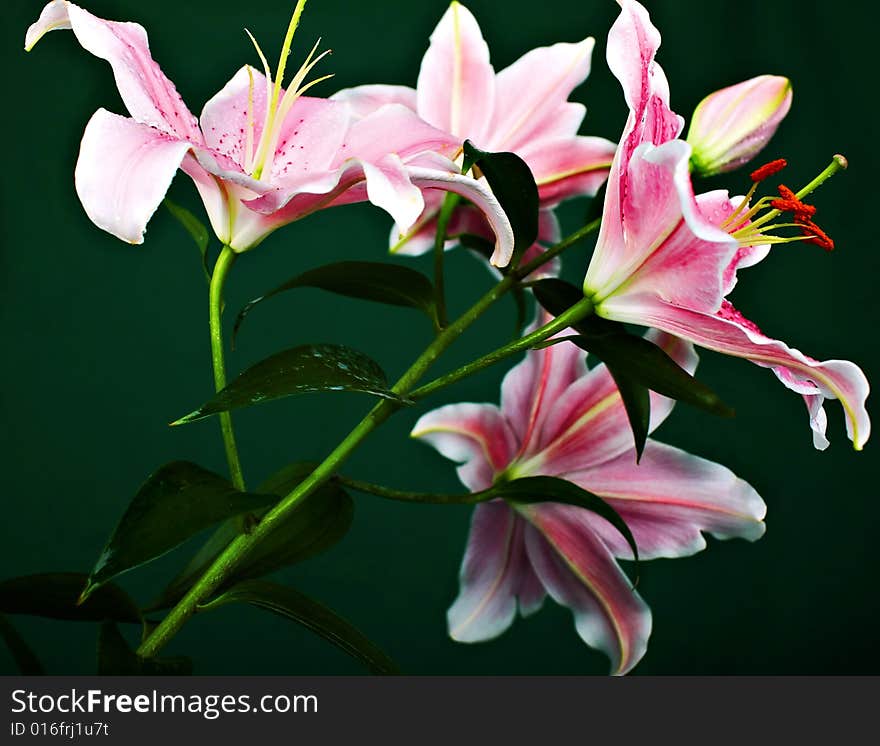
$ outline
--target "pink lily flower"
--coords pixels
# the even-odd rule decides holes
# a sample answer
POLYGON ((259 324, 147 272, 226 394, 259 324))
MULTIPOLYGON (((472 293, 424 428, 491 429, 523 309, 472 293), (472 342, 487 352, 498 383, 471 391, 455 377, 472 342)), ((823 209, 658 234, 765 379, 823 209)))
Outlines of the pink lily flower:
MULTIPOLYGON (((833 244, 811 219, 815 209, 781 186, 781 198, 768 203, 772 210, 760 215, 768 200, 760 200, 749 210, 748 199, 731 199, 726 191, 715 191, 695 196, 688 172, 693 148, 679 137, 684 121, 669 109, 669 87, 662 69, 654 60, 661 38, 644 8, 634 0, 619 0, 622 10, 609 35, 607 55, 610 67, 621 83, 631 112, 611 169, 600 234, 584 283, 584 293, 595 302, 595 311, 602 317, 659 329, 706 348, 745 359, 772 370, 785 386, 802 395, 807 405, 815 448, 827 448, 825 398, 839 398, 845 410, 848 436, 859 451, 870 435, 870 421, 864 404, 870 388, 863 372, 853 363, 840 360, 818 361, 762 333, 756 324, 744 317, 726 298, 736 283, 738 270, 759 263, 769 252, 771 244, 791 240, 773 235, 769 221, 785 211, 793 212, 795 223, 815 242, 832 249, 833 244)), ((774 162, 752 174, 756 184, 779 169, 784 162, 774 162)))
MULTIPOLYGON (((531 353, 505 376, 500 405, 465 403, 446 406, 422 416, 411 434, 432 444, 444 456, 459 463, 458 476, 468 489, 479 492, 499 480, 541 475, 562 477, 607 500, 633 532, 641 559, 688 556, 706 547, 703 531, 722 539, 739 537, 754 541, 764 533, 765 505, 753 488, 724 467, 650 439, 637 465, 626 412, 613 380, 603 364, 588 372, 583 352, 570 343, 562 343, 531 353)), ((460 576, 460 593, 448 612, 449 635, 460 642, 476 642, 494 638, 510 627, 518 609, 524 617, 540 609, 546 594, 573 611, 577 633, 589 645, 609 655, 615 675, 629 672, 644 655, 651 630, 651 612, 615 560, 633 558, 629 545, 606 520, 585 509, 556 503, 511 504, 495 499, 476 506, 460 576)), ((698 359, 691 345, 666 334, 652 337, 687 370, 694 371, 698 359)), ((674 408, 671 400, 652 394, 651 429, 658 427, 674 408)))
POLYGON ((459 192, 484 213, 495 239, 494 263, 505 265, 513 250, 513 233, 507 218, 488 186, 462 174, 448 158, 459 146, 458 140, 422 121, 406 107, 392 104, 378 108, 369 117, 353 118, 347 104, 301 95, 324 77, 308 83, 305 78, 324 55, 314 56, 317 44, 286 90, 282 87, 286 60, 305 0, 297 2, 274 79, 260 47, 254 43, 264 68, 264 75, 245 65, 204 108, 198 121, 188 109, 170 81, 150 55, 147 34, 139 24, 102 20, 67 0, 51 0, 27 32, 25 46, 29 51, 48 30, 71 29, 84 49, 109 62, 130 118, 99 109, 86 126, 75 174, 76 190, 88 215, 97 226, 130 243, 141 243, 148 221, 159 206, 178 168, 193 178, 219 240, 239 252, 252 248, 276 228, 330 205, 368 200, 388 211, 398 223, 410 227, 424 210, 422 188, 459 192))
MULTIPOLYGON (((586 113, 585 106, 567 100, 573 89, 588 77, 594 41, 591 37, 577 43, 562 43, 532 50, 497 75, 490 63, 489 50, 474 15, 462 4, 453 1, 430 37, 430 45, 422 61, 416 89, 392 85, 368 85, 340 91, 332 98, 349 103, 356 115, 363 116, 388 103, 401 103, 417 113, 423 120, 454 137, 459 146, 467 139, 486 152, 514 151, 529 165, 537 183, 543 211, 538 241, 553 242, 558 239, 558 225, 551 208, 570 196, 593 195, 606 180, 615 145, 603 138, 576 135, 586 113)), ((426 195, 426 208, 412 229, 398 223, 391 232, 392 251, 408 254, 421 254, 433 248, 437 216, 443 196, 426 195)), ((481 236, 488 236, 484 218, 478 215, 462 215, 447 232, 454 237, 461 228, 481 236)), ((530 250, 527 260, 542 250, 538 244, 530 250)))

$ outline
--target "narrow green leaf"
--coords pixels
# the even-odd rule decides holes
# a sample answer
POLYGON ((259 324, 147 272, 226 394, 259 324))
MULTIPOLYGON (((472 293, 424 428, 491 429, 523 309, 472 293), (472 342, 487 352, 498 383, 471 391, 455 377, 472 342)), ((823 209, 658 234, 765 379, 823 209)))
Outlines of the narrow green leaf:
MULTIPOLYGON (((594 315, 583 320, 574 327, 580 334, 570 340, 603 361, 619 375, 625 375, 633 382, 670 398, 678 400, 719 416, 729 417, 735 414, 714 391, 683 369, 662 349, 643 337, 628 333, 622 324, 606 320, 594 315)), ((553 278, 536 282, 532 286, 539 303, 551 313, 557 316, 583 297, 580 289, 561 280, 553 278)))
MULTIPOLYGON (((264 543, 255 549, 233 573, 232 581, 258 577, 324 552, 343 538, 350 528, 353 518, 354 504, 350 496, 336 482, 329 482, 300 502, 298 506, 264 543)), ((174 605, 189 589, 223 550, 243 529, 232 521, 221 526, 178 576, 174 578, 159 598, 148 608, 155 610, 174 605)), ((257 488, 259 492, 276 495, 276 501, 287 494, 312 472, 316 464, 308 462, 299 462, 287 466, 269 478, 257 488)), ((261 511, 255 514, 259 519, 265 511, 261 511)))
POLYGON ((551 502, 567 504, 583 508, 600 516, 612 524, 625 539, 633 551, 634 559, 638 561, 638 550, 634 536, 624 520, 611 505, 600 497, 583 489, 574 483, 560 478, 545 476, 519 478, 493 488, 495 495, 513 503, 528 504, 551 502))
POLYGON ((476 166, 485 177, 511 224, 514 234, 514 258, 512 264, 537 240, 539 224, 538 220, 539 206, 538 189, 531 171, 526 163, 518 156, 510 152, 490 153, 477 148, 467 139, 464 144, 465 166, 464 171, 476 166))
POLYGON ((247 493, 238 490, 224 478, 193 463, 181 461, 162 466, 146 480, 130 503, 103 550, 93 569, 81 598, 86 599, 97 588, 118 575, 159 557, 170 551, 201 531, 227 518, 262 509, 277 501, 275 495, 247 493))
POLYGON ((636 454, 636 462, 640 462, 650 430, 650 411, 651 407, 650 392, 648 388, 635 382, 630 376, 611 365, 605 365, 615 382, 621 397, 633 435, 636 454))
POLYGON ((129 623, 141 623, 142 619, 140 611, 130 597, 116 585, 108 584, 99 588, 84 602, 78 603, 81 592, 86 585, 89 576, 81 573, 48 573, 14 578, 0 582, 0 613, 32 615, 71 621, 99 621, 110 620, 129 623))
POLYGON ((189 210, 173 202, 166 197, 163 203, 168 210, 179 222, 191 237, 199 250, 205 277, 210 285, 211 275, 207 253, 210 241, 210 233, 204 224, 189 210))
POLYGON ((21 674, 28 676, 45 675, 45 670, 38 658, 9 620, 0 614, 0 637, 4 640, 12 655, 21 674))
POLYGON ((356 628, 328 607, 289 587, 262 580, 251 580, 239 583, 202 608, 211 609, 233 603, 247 603, 295 621, 365 664, 373 674, 398 674, 399 670, 395 663, 375 644, 356 628))
POLYGON ((140 658, 130 647, 114 622, 105 622, 100 628, 98 642, 98 675, 147 676, 154 675, 158 676, 191 675, 193 670, 192 661, 186 657, 163 658, 140 658))
POLYGON ((247 369, 209 401, 198 409, 172 423, 174 426, 189 423, 218 413, 290 396, 311 392, 345 391, 366 393, 403 404, 410 402, 389 390, 386 375, 376 362, 365 354, 344 346, 327 344, 314 344, 296 347, 271 356, 247 369))
POLYGON ((409 267, 385 263, 357 261, 345 261, 326 265, 304 272, 245 305, 236 318, 233 334, 233 340, 245 318, 259 304, 281 293, 301 287, 317 288, 348 297, 419 310, 426 314, 433 323, 436 319, 433 284, 421 273, 409 267))

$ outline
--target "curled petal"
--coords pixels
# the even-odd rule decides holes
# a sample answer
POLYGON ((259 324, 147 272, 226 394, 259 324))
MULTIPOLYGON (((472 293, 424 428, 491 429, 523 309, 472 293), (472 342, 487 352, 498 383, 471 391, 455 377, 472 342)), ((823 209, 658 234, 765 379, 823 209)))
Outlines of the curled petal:
POLYGON ((461 403, 442 407, 422 416, 412 430, 411 436, 425 440, 432 445, 445 457, 462 464, 458 471, 462 483, 472 491, 487 489, 493 482, 494 476, 508 465, 516 450, 515 436, 497 406, 485 404, 461 403))
POLYGON ((690 341, 699 346, 726 354, 747 359, 761 366, 770 368, 787 387, 803 395, 807 404, 815 445, 820 448, 827 443, 824 432, 826 418, 821 406, 824 399, 839 399, 845 410, 847 433, 856 450, 861 450, 870 435, 870 421, 865 405, 869 390, 868 381, 859 367, 846 360, 817 361, 779 341, 767 337, 751 322, 725 301, 718 314, 711 314, 665 303, 651 296, 629 296, 613 299, 606 306, 607 316, 623 321, 657 328, 690 341))
MULTIPOLYGON (((641 559, 688 556, 706 547, 703 531, 721 539, 742 538, 753 541, 764 535, 766 506, 755 490, 725 467, 669 446, 649 440, 638 466, 628 453, 587 471, 570 473, 567 478, 610 502, 633 533, 641 559)), ((632 549, 616 530, 604 521, 595 520, 595 527, 617 558, 632 559, 632 549)))
POLYGON ((779 76, 763 75, 712 93, 700 102, 693 115, 687 139, 694 149, 692 160, 695 167, 701 174, 707 176, 733 170, 748 162, 764 148, 788 112, 792 102, 792 89, 789 79, 779 76))
POLYGON ((538 577, 553 599, 573 611, 577 633, 590 646, 602 650, 612 661, 612 673, 620 675, 629 672, 644 655, 651 630, 651 611, 633 588, 604 543, 591 526, 591 513, 582 509, 553 503, 537 506, 526 506, 520 509, 531 525, 526 532, 527 553, 538 577))
POLYGON ((467 138, 482 142, 491 117, 495 95, 495 74, 489 60, 489 51, 476 20, 468 9, 454 0, 431 35, 431 44, 422 61, 417 83, 417 111, 425 121, 463 140, 467 138))
POLYGON ((107 21, 91 14, 73 3, 54 0, 45 7, 38 21, 29 28, 26 37, 26 49, 31 49, 47 31, 58 29, 71 29, 83 48, 111 65, 120 95, 133 119, 198 144, 203 140, 195 118, 183 102, 175 87, 151 57, 146 31, 136 23, 107 21))
POLYGON ((450 637, 460 642, 479 642, 497 637, 509 627, 516 614, 518 596, 523 615, 536 611, 543 598, 543 590, 527 560, 523 534, 524 520, 501 500, 478 505, 474 510, 467 546, 460 573, 460 593, 448 611, 447 616, 450 637))
POLYGON ((568 104, 567 99, 573 90, 589 76, 592 51, 595 44, 594 39, 588 38, 578 43, 561 43, 531 50, 511 65, 498 73, 495 110, 486 147, 498 151, 520 151, 531 144, 562 137, 573 138, 585 114, 585 108, 577 104, 568 104))
POLYGON ((85 130, 75 171, 75 186, 86 213, 97 226, 126 242, 141 244, 147 223, 163 199, 178 168, 190 148, 190 144, 134 120, 99 109, 92 117, 85 130))
POLYGON ((423 210, 424 204, 421 190, 410 181, 409 175, 403 163, 397 155, 390 154, 375 164, 364 163, 363 167, 366 180, 367 195, 371 203, 387 211, 404 231, 409 229, 416 221, 423 210))
POLYGON ((514 233, 508 218, 494 194, 483 179, 477 179, 457 173, 410 166, 408 172, 413 183, 421 188, 438 189, 459 194, 475 205, 483 214, 491 227, 495 237, 495 247, 489 262, 496 267, 505 267, 510 263, 514 248, 514 233))

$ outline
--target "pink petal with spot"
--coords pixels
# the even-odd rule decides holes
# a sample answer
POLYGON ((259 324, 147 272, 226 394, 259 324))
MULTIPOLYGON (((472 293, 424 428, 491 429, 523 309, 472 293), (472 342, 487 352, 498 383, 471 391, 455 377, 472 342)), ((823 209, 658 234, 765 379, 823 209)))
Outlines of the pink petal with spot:
POLYGON ((31 49, 46 32, 57 29, 71 29, 84 50, 106 61, 111 65, 120 95, 131 116, 137 121, 197 144, 202 143, 202 136, 195 118, 183 102, 173 83, 167 78, 151 56, 146 31, 137 23, 108 21, 95 16, 73 3, 54 0, 45 7, 39 19, 28 30, 26 37, 26 49, 31 49))

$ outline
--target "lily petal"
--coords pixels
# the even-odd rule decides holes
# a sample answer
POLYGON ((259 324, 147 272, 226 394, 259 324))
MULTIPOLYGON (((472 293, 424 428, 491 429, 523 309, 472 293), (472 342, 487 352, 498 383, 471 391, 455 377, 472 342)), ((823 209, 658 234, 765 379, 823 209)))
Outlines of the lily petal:
POLYGON ((425 121, 462 139, 470 138, 478 143, 482 143, 491 118, 495 96, 495 74, 489 60, 489 51, 476 20, 468 9, 454 0, 432 33, 430 45, 422 61, 417 83, 417 112, 425 121))
POLYGON ((111 65, 120 95, 131 116, 138 121, 197 144, 203 140, 195 118, 183 102, 173 83, 167 78, 151 56, 146 31, 137 23, 107 21, 91 14, 73 3, 55 0, 45 7, 38 21, 29 28, 26 37, 26 49, 31 49, 46 32, 55 29, 72 29, 78 41, 85 50, 106 61, 111 65))
POLYGON ((519 152, 522 148, 547 140, 574 136, 586 112, 582 105, 566 102, 572 90, 588 78, 595 39, 588 38, 578 43, 561 43, 531 50, 511 65, 498 73, 495 107, 487 145, 493 149, 519 152))
POLYGON ((574 196, 593 196, 607 179, 617 144, 603 138, 580 136, 535 141, 518 152, 531 169, 537 185, 542 206, 551 206, 574 196))
MULTIPOLYGON (((560 476, 589 469, 621 456, 635 464, 635 454, 632 436, 621 397, 613 379, 604 365, 598 365, 576 381, 560 396, 549 402, 540 439, 531 459, 520 467, 523 472, 560 476)), ((698 363, 698 357, 692 345, 670 335, 652 332, 646 337, 660 347, 686 371, 693 373, 698 363)), ((651 412, 650 431, 655 430, 670 414, 676 402, 651 391, 651 412)), ((576 347, 569 342, 558 345, 576 347)))
POLYGON ((667 303, 653 296, 626 295, 603 305, 609 318, 656 328, 690 341, 699 346, 733 356, 748 359, 761 366, 770 368, 787 387, 803 395, 807 404, 816 447, 821 448, 827 444, 824 431, 826 419, 822 410, 822 401, 828 398, 840 400, 845 410, 847 433, 856 450, 861 450, 870 435, 870 421, 865 405, 870 388, 864 373, 852 362, 840 360, 817 361, 779 341, 769 338, 725 300, 718 314, 701 312, 667 303))
POLYGON ((362 118, 388 104, 400 104, 411 110, 416 111, 417 106, 415 89, 406 86, 375 84, 369 84, 341 90, 331 96, 331 100, 340 101, 348 106, 355 117, 362 118))
POLYGON ((190 142, 174 138, 158 130, 99 108, 86 126, 75 171, 75 184, 78 195, 89 218, 99 227, 128 243, 141 244, 147 223, 161 202, 190 147, 190 142))
MULTIPOLYGON (((565 477, 587 490, 602 496, 616 509, 633 533, 642 560, 688 556, 704 549, 706 545, 702 532, 707 532, 720 539, 741 538, 754 542, 765 533, 766 505, 755 490, 725 467, 664 444, 649 440, 638 466, 628 453, 586 471, 570 473, 565 477)), ((595 520, 595 528, 616 557, 632 560, 632 549, 616 530, 605 521, 595 520)))
POLYGON ((644 655, 651 630, 651 611, 633 588, 604 543, 592 529, 589 511, 565 505, 547 504, 538 506, 521 506, 520 511, 531 524, 525 535, 527 553, 538 577, 554 600, 572 610, 578 635, 590 646, 602 650, 612 661, 612 673, 622 675, 631 670, 644 655))
POLYGON ((486 489, 492 485, 495 474, 503 470, 511 460, 516 448, 515 437, 498 407, 488 404, 463 403, 444 406, 422 416, 412 430, 411 437, 423 439, 432 445, 445 457, 461 464, 458 470, 459 478, 468 489, 475 491, 486 489))
POLYGON ((460 573, 460 593, 447 613, 449 635, 458 642, 477 642, 491 639, 503 633, 511 624, 516 614, 518 597, 524 589, 523 614, 533 613, 540 606, 544 593, 527 560, 523 534, 524 520, 501 500, 478 505, 474 511, 466 550, 460 573))
POLYGON ((399 226, 406 230, 414 224, 424 209, 424 201, 421 190, 410 181, 409 175, 401 159, 395 153, 383 157, 377 164, 363 163, 366 187, 369 200, 375 205, 387 211, 399 226))

